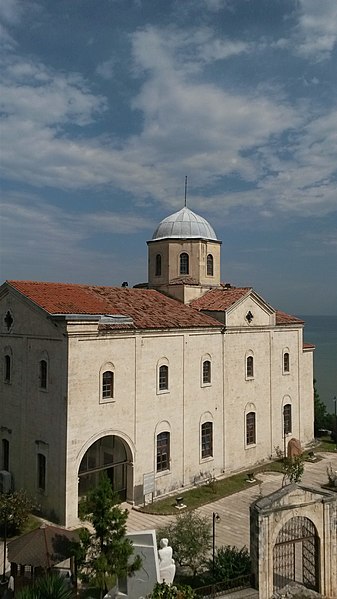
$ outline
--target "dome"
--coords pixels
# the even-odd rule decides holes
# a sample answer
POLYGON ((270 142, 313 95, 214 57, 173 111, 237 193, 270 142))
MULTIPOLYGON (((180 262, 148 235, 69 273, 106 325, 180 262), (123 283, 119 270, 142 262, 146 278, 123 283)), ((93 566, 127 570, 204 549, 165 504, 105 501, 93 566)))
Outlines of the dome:
POLYGON ((214 230, 207 220, 196 214, 188 208, 185 207, 162 220, 157 227, 152 237, 152 240, 156 240, 170 238, 182 239, 191 238, 195 239, 197 238, 215 241, 218 241, 214 230))

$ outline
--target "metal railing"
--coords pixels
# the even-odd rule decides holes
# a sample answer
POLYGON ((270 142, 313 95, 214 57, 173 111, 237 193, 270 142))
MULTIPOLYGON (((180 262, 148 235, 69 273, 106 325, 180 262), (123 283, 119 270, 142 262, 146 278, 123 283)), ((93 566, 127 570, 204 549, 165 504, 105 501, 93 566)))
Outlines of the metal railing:
POLYGON ((248 575, 243 575, 237 578, 223 581, 205 586, 193 589, 195 593, 198 597, 214 597, 224 595, 250 587, 252 583, 252 577, 249 573, 248 575))

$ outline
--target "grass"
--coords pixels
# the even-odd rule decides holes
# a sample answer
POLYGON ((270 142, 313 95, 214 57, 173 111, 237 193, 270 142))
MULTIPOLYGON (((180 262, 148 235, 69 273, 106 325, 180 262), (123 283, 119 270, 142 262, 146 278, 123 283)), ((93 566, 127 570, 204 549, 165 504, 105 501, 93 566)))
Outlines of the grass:
POLYGON ((255 485, 259 484, 259 481, 247 482, 248 474, 252 472, 256 475, 260 472, 272 471, 283 472, 281 460, 277 460, 269 463, 226 478, 210 482, 184 492, 180 492, 172 496, 166 497, 153 503, 140 508, 140 511, 153 514, 164 515, 168 515, 172 514, 177 515, 178 511, 175 507, 177 497, 183 497, 183 503, 187 505, 188 509, 194 509, 206 504, 241 491, 255 485))
POLYGON ((318 445, 314 448, 315 453, 320 452, 336 452, 336 442, 332 441, 330 436, 324 436, 320 438, 320 441, 318 445))

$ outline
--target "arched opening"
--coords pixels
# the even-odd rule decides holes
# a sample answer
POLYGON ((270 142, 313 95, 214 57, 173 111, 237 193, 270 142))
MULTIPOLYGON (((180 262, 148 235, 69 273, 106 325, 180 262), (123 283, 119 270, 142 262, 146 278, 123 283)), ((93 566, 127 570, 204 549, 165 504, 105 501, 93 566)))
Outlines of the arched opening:
POLYGON ((273 551, 273 572, 274 590, 281 589, 292 581, 295 581, 312 590, 319 591, 319 538, 315 526, 311 520, 302 516, 296 516, 287 521, 278 534, 273 551))
POLYGON ((113 490, 117 493, 122 501, 132 499, 133 485, 133 473, 132 454, 130 448, 123 439, 115 435, 109 435, 99 439, 90 446, 84 455, 79 466, 78 477, 78 495, 79 499, 87 494, 88 491, 96 487, 99 481, 100 474, 105 470, 111 482, 113 490))

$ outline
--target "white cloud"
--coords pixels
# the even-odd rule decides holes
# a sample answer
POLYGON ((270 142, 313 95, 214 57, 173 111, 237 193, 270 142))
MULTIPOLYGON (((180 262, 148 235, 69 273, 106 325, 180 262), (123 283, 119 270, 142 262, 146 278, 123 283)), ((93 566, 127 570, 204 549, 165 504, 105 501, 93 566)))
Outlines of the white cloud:
POLYGON ((299 0, 299 13, 298 32, 299 36, 297 52, 304 57, 318 61, 329 58, 337 40, 337 4, 336 0, 323 0, 322 2, 318 0, 299 0))
POLYGON ((102 77, 104 79, 108 80, 113 78, 116 62, 116 61, 115 57, 111 57, 111 58, 99 64, 96 69, 96 73, 102 77))

